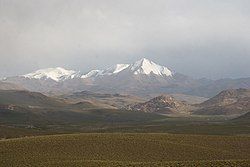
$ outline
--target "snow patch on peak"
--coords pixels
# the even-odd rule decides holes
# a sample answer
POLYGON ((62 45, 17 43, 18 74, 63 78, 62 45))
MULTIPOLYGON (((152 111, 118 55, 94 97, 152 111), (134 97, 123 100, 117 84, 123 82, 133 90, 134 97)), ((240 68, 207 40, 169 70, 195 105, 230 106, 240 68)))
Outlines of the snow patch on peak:
POLYGON ((78 72, 71 70, 67 70, 63 68, 59 67, 55 67, 57 68, 51 68, 41 69, 31 73, 23 75, 22 76, 26 78, 33 79, 51 79, 57 82, 68 79, 72 79, 78 76, 79 76, 79 72, 78 72))
POLYGON ((147 64, 153 62, 151 60, 144 58, 143 58, 139 60, 134 63, 141 64, 147 64))
POLYGON ((105 70, 92 70, 89 72, 81 76, 81 78, 88 78, 95 77, 99 76, 112 75, 116 74, 122 71, 128 67, 130 65, 128 64, 117 64, 117 65, 110 67, 105 70))
POLYGON ((140 60, 135 62, 135 63, 130 65, 129 69, 136 75, 141 74, 147 74, 145 75, 153 74, 161 76, 172 76, 172 73, 167 67, 161 66, 145 58, 144 58, 140 60))
POLYGON ((103 71, 104 70, 91 70, 91 71, 81 76, 81 78, 85 78, 96 77, 100 75, 102 75, 103 71))
POLYGON ((120 72, 127 68, 129 65, 130 64, 117 64, 105 70, 103 74, 104 76, 105 74, 110 75, 115 74, 120 72))

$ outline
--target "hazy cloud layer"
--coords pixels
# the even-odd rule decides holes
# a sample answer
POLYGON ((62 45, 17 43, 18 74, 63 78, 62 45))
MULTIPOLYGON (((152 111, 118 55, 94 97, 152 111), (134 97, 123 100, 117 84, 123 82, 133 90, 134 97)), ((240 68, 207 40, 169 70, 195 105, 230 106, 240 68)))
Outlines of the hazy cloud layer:
POLYGON ((145 57, 167 66, 175 71, 196 77, 208 77, 212 78, 229 77, 239 77, 250 76, 250 0, 244 0, 122 0, 4 0, 0 0, 0 77, 26 73, 41 68, 61 66, 66 68, 85 71, 95 68, 103 68, 118 63, 130 63, 140 58, 145 57))

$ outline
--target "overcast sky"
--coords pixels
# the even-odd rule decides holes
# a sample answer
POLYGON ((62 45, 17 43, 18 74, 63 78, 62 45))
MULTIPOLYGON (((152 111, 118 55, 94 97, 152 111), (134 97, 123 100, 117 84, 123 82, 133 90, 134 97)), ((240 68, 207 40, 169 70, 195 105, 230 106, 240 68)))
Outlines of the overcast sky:
POLYGON ((22 74, 42 68, 61 66, 70 69, 85 71, 92 69, 101 69, 117 63, 131 63, 140 58, 145 57, 166 66, 175 71, 195 77, 221 78, 228 77, 250 77, 250 0, 245 0, 0 0, 0 77, 22 74))

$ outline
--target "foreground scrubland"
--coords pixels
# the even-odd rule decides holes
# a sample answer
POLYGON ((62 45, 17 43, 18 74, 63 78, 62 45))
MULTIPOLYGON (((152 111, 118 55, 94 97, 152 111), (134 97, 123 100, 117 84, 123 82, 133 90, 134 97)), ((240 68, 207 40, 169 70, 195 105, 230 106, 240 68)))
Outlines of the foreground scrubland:
POLYGON ((236 136, 220 136, 198 135, 182 135, 143 133, 125 133, 121 134, 117 133, 107 133, 105 134, 83 134, 61 135, 33 137, 3 140, 0 141, 0 166, 190 166, 194 165, 199 166, 249 166, 250 162, 250 137, 236 136))

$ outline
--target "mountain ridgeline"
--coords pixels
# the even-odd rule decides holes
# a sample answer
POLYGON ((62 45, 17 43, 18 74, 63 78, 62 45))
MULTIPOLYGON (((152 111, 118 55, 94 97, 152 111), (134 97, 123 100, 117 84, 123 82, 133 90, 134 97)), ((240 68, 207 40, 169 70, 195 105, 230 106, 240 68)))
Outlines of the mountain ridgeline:
POLYGON ((217 95, 199 104, 192 104, 185 101, 179 100, 172 95, 164 94, 148 100, 133 96, 117 94, 107 94, 95 93, 88 91, 79 92, 67 95, 65 95, 50 97, 37 92, 9 90, 0 90, 0 107, 3 109, 8 109, 12 108, 13 112, 17 108, 21 108, 25 111, 37 112, 38 113, 45 111, 55 111, 80 112, 85 113, 95 109, 102 110, 127 110, 135 112, 178 115, 182 114, 187 115, 240 115, 250 111, 250 89, 231 89, 223 91, 217 95))
POLYGON ((80 92, 86 90, 94 92, 114 94, 115 93, 132 95, 141 96, 141 97, 166 93, 179 93, 204 97, 211 97, 223 90, 227 89, 250 88, 250 78, 234 79, 208 80, 210 79, 197 79, 178 73, 174 72, 165 66, 159 65, 150 60, 144 58, 131 64, 118 64, 103 70, 92 70, 86 73, 72 70, 67 70, 59 67, 55 68, 42 69, 31 73, 19 76, 5 78, 1 83, 10 83, 26 90, 44 93, 61 94, 80 92))

